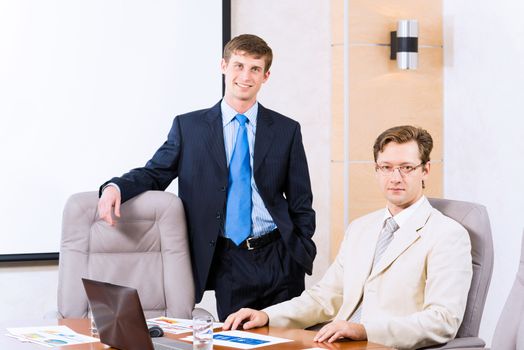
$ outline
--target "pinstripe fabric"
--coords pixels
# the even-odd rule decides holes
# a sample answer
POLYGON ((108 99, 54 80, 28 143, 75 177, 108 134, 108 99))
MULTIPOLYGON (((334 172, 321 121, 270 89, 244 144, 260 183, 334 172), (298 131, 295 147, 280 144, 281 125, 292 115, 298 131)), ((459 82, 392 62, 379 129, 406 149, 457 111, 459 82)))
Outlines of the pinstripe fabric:
MULTIPOLYGON (((382 255, 389 245, 393 239, 393 234, 399 227, 393 218, 394 217, 389 217, 385 222, 384 226, 380 233, 378 241, 375 250, 372 271, 379 261, 382 255)), ((362 310, 362 300, 360 300, 359 305, 348 321, 352 322, 359 323, 361 318, 362 310)))
MULTIPOLYGON (((251 171, 251 177, 252 199, 252 223, 251 236, 258 237, 277 228, 271 216, 266 208, 260 195, 254 179, 254 171, 251 171)), ((238 113, 222 99, 221 107, 225 150, 228 168, 236 141, 236 137, 239 124, 235 117, 238 113)), ((258 106, 257 101, 249 110, 242 114, 248 118, 247 128, 247 132, 249 148, 251 169, 253 169, 255 136, 256 134, 258 106)))
MULTIPOLYGON (((165 190, 174 179, 178 179, 178 194, 183 203, 187 222, 191 253, 194 258, 193 271, 197 302, 201 300, 212 274, 216 274, 213 258, 218 250, 218 235, 223 236, 227 197, 228 171, 221 105, 221 100, 212 107, 176 116, 166 140, 144 167, 135 168, 120 177, 113 178, 109 181, 117 184, 121 191, 122 203, 148 190, 165 190)), ((251 151, 253 155, 253 175, 256 182, 256 190, 280 232, 285 254, 290 256, 298 265, 291 268, 295 274, 311 273, 316 250, 312 237, 315 230, 315 213, 312 207, 312 196, 309 173, 299 123, 258 103, 256 117, 256 135, 253 128, 247 141, 255 134, 257 140, 251 140, 251 151)), ((284 289, 292 282, 286 279, 272 282, 284 289)), ((287 266, 278 263, 279 268, 287 270, 287 266)), ((266 263, 265 257, 261 257, 260 264, 266 263)), ((268 231, 276 226, 272 226, 262 231, 268 231)), ((255 204, 262 201, 254 199, 255 204)), ((238 287, 242 288, 243 282, 238 287)))

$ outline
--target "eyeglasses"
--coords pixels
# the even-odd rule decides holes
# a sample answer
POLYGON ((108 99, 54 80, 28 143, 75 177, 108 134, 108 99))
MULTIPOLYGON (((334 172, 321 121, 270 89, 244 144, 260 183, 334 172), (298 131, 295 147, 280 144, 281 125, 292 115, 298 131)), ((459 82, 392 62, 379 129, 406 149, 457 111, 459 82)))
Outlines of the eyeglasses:
POLYGON ((375 170, 383 175, 387 175, 387 176, 391 175, 395 172, 394 171, 398 169, 401 175, 408 175, 418 168, 425 165, 425 163, 419 163, 421 164, 415 166, 411 165, 394 166, 388 165, 380 165, 376 164, 375 169, 375 170))

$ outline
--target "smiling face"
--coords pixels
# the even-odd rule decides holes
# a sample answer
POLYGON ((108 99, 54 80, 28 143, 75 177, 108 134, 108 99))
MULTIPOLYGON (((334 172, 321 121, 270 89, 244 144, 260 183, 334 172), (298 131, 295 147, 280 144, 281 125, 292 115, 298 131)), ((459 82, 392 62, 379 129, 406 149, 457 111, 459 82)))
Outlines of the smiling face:
MULTIPOLYGON (((430 164, 429 162, 424 165, 419 167, 408 173, 404 174, 398 169, 393 170, 391 174, 386 174, 377 169, 376 176, 379 186, 387 201, 387 206, 392 215, 396 215, 401 211, 416 202, 423 194, 422 182, 427 179, 430 169, 430 164)), ((416 141, 412 141, 404 143, 389 142, 384 148, 383 151, 378 153, 376 162, 379 167, 388 166, 395 168, 401 166, 408 166, 415 167, 421 164, 421 160, 419 148, 416 141)))
POLYGON ((228 61, 222 58, 221 66, 222 72, 225 77, 225 101, 238 112, 243 113, 255 103, 258 92, 263 84, 269 79, 270 72, 264 70, 266 63, 264 57, 257 58, 241 51, 232 53, 228 61))

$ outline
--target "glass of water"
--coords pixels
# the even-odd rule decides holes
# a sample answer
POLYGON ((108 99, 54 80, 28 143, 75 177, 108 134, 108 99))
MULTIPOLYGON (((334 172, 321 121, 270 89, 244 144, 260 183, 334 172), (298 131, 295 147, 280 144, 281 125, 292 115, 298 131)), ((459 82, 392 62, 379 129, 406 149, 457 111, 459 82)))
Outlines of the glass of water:
POLYGON ((98 331, 90 306, 88 309, 88 317, 90 321, 90 326, 91 336, 98 337, 98 331))
POLYGON ((209 350, 213 349, 213 317, 208 315, 199 315, 192 318, 193 334, 193 350, 209 350))

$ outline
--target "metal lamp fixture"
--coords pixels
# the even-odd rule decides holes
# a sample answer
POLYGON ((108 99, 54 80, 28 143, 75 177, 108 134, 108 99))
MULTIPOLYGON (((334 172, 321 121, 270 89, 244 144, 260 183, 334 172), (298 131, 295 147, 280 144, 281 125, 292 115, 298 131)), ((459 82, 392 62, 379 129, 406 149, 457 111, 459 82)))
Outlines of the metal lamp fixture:
POLYGON ((399 69, 407 70, 408 69, 416 69, 418 65, 418 20, 399 20, 397 24, 397 31, 395 31, 390 33, 391 43, 391 49, 390 60, 397 60, 397 65, 399 69))

